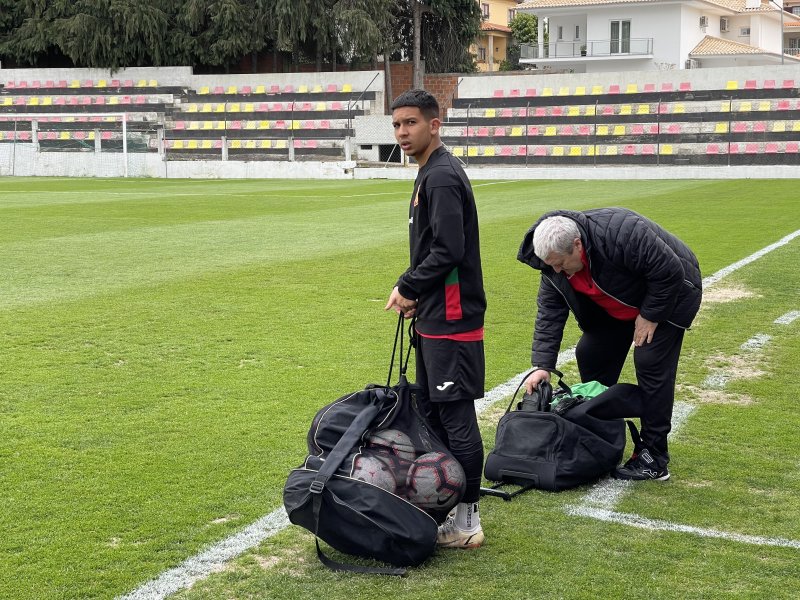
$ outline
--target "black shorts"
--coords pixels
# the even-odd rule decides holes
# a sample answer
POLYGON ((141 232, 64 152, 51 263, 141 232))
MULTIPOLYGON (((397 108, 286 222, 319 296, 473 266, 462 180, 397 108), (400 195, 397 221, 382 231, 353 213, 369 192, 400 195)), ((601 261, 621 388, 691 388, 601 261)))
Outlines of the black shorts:
POLYGON ((484 397, 485 366, 484 347, 483 341, 466 342, 418 336, 416 352, 416 381, 427 393, 431 402, 446 402, 460 400, 475 400, 484 397))

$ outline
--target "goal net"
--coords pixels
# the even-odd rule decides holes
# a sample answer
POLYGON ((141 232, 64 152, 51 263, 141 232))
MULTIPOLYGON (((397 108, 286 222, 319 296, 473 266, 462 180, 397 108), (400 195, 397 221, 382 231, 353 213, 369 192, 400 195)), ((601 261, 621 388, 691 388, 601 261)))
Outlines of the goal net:
POLYGON ((0 176, 72 176, 125 177, 137 175, 137 156, 147 153, 154 153, 162 149, 163 124, 145 121, 130 121, 126 113, 67 114, 63 113, 18 113, 14 114, 0 114, 0 176))

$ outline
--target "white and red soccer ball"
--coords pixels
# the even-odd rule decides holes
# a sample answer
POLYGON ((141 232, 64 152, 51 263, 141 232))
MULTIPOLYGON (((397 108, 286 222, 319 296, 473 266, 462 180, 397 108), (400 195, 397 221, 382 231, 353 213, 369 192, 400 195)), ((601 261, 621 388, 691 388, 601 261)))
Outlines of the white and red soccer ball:
POLYGON ((360 454, 354 459, 351 473, 351 477, 375 485, 394 494, 397 489, 397 481, 394 474, 387 463, 372 455, 368 455, 360 454))
POLYGON ((465 475, 462 467, 453 457, 441 452, 430 452, 420 456, 410 465, 406 479, 406 494, 410 502, 421 508, 448 510, 455 506, 463 494, 465 483, 465 475))
POLYGON ((384 452, 395 455, 398 458, 407 461, 413 461, 416 457, 416 450, 410 437, 405 433, 396 429, 385 429, 374 432, 366 440, 366 447, 375 452, 384 452))

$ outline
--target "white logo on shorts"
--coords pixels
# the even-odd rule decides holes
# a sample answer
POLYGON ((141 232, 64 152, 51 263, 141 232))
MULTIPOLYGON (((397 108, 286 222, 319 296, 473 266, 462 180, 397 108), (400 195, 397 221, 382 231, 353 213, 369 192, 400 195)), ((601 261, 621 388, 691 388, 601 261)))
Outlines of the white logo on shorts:
POLYGON ((443 391, 454 384, 454 382, 452 381, 447 381, 442 384, 437 386, 436 385, 436 389, 440 391, 443 391))

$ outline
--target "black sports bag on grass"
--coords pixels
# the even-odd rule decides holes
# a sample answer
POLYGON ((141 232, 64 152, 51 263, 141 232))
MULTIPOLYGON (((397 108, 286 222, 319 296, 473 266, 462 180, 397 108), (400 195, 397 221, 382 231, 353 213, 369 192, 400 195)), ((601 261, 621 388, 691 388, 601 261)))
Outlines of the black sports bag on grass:
MULTIPOLYGON (((402 336, 400 342, 400 381, 390 388, 391 368, 386 386, 372 385, 342 397, 319 410, 313 421, 307 437, 308 455, 303 464, 291 472, 284 488, 284 505, 291 522, 315 534, 318 557, 323 564, 334 570, 395 575, 405 575, 407 566, 419 565, 435 551, 438 526, 463 495, 465 483, 462 468, 428 426, 416 405, 417 386, 408 382, 405 375, 409 355, 402 362, 402 336), (346 564, 332 560, 320 549, 319 538, 340 552, 387 562, 395 567, 377 567, 346 564)), ((395 351, 402 324, 400 316, 395 341, 395 351)))
POLYGON ((558 371, 552 370, 559 378, 558 404, 551 408, 553 390, 549 382, 542 382, 532 396, 525 395, 515 410, 511 410, 517 395, 529 373, 522 380, 504 414, 499 421, 493 450, 488 454, 484 470, 485 479, 499 483, 492 488, 482 488, 483 494, 500 496, 507 500, 517 494, 533 488, 551 491, 559 491, 590 482, 612 471, 619 463, 624 452, 626 437, 625 422, 620 418, 600 418, 595 414, 607 412, 606 405, 622 396, 638 393, 638 386, 623 383, 612 386, 594 398, 587 400, 574 396, 558 371), (511 494, 497 490, 503 484, 515 484, 523 487, 511 494))

